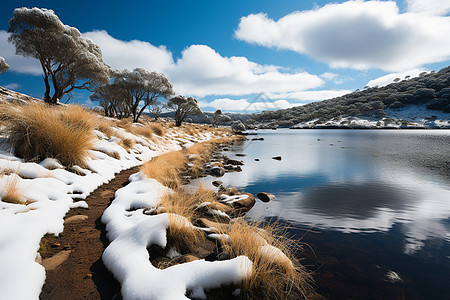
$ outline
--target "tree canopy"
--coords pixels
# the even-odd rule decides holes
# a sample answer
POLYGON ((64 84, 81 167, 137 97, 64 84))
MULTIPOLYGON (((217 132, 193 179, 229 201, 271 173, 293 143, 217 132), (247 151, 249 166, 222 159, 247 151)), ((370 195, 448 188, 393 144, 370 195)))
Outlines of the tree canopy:
POLYGON ((203 113, 201 109, 198 104, 198 102, 195 98, 191 97, 186 97, 182 95, 179 95, 172 98, 168 101, 168 107, 175 110, 175 125, 180 126, 187 115, 197 115, 203 113))
POLYGON ((155 72, 149 72, 141 68, 137 68, 132 71, 124 70, 115 70, 112 75, 113 79, 112 85, 118 86, 127 92, 126 102, 130 109, 134 122, 137 122, 146 107, 150 106, 156 103, 157 99, 160 97, 166 98, 173 94, 173 87, 168 78, 164 74, 155 72))
POLYGON ((10 67, 6 62, 4 58, 0 56, 0 75, 6 72, 10 67))
POLYGON ((89 39, 82 37, 78 29, 63 24, 52 10, 26 7, 14 9, 14 16, 10 19, 8 31, 10 34, 9 41, 15 45, 17 54, 38 59, 42 67, 45 87, 44 101, 55 104, 65 95, 70 93, 75 89, 86 89, 92 91, 99 86, 109 81, 109 66, 103 62, 100 48, 89 39), (50 96, 52 85, 54 95, 50 96))

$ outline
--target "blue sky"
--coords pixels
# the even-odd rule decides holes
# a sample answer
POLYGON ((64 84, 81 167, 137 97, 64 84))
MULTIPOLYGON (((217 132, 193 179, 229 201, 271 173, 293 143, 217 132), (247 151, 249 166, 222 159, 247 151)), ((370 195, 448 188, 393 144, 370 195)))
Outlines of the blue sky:
MULTIPOLYGON (((63 23, 77 28, 101 47, 105 62, 117 69, 143 67, 148 70, 162 72, 168 75, 177 93, 196 97, 205 111, 213 111, 218 108, 228 111, 256 110, 289 107, 341 95, 368 85, 384 85, 397 77, 414 76, 423 71, 436 70, 448 66, 450 57, 450 42, 447 38, 450 33, 450 0, 360 1, 233 1, 75 1, 7 1, 1 4, 0 19, 0 53, 12 67, 8 72, 0 76, 0 85, 41 98, 44 88, 37 60, 15 56, 13 46, 7 42, 8 21, 12 16, 14 8, 23 6, 53 9, 63 23), (271 100, 256 100, 261 92, 271 100)), ((71 101, 92 106, 86 92, 77 92, 71 101)))

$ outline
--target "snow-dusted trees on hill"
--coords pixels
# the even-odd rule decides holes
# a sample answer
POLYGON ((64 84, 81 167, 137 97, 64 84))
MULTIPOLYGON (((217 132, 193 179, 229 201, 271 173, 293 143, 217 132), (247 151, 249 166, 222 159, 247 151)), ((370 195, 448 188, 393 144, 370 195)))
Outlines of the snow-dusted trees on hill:
POLYGON ((149 72, 141 68, 137 68, 132 71, 124 70, 115 70, 111 72, 112 83, 99 87, 95 91, 90 97, 92 101, 98 101, 100 105, 104 108, 106 115, 120 118, 133 116, 133 121, 137 122, 144 110, 148 107, 160 106, 160 103, 156 101, 160 97, 166 98, 173 94, 173 87, 169 80, 164 74, 153 72, 149 72))
POLYGON ((6 62, 4 58, 0 56, 0 75, 6 72, 10 67, 6 62))
POLYGON ((113 84, 119 86, 128 92, 128 100, 130 109, 133 116, 133 121, 137 122, 139 118, 145 109, 146 108, 156 102, 159 97, 168 97, 173 94, 173 87, 168 78, 164 74, 153 72, 149 72, 141 68, 136 68, 131 72, 127 70, 115 71, 113 73, 113 84))
POLYGON ((203 113, 196 99, 192 97, 187 97, 180 95, 171 98, 168 102, 168 106, 174 110, 175 110, 175 125, 180 126, 187 115, 198 115, 203 113))
POLYGON ((63 24, 52 10, 26 7, 14 9, 14 16, 10 19, 8 31, 10 34, 9 41, 15 45, 17 54, 38 59, 42 66, 45 88, 44 101, 54 104, 65 95, 76 89, 84 89, 93 90, 100 85, 109 82, 109 66, 103 62, 100 48, 89 39, 82 37, 78 29, 63 24), (53 87, 53 95, 51 95, 51 87, 53 87))

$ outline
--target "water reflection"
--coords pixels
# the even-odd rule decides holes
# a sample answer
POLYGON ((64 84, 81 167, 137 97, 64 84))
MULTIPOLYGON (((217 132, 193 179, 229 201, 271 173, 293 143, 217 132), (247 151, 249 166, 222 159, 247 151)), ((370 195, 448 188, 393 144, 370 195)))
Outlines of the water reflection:
MULTIPOLYGON (((277 197, 274 201, 267 203, 258 202, 247 216, 259 220, 263 218, 279 218, 281 222, 290 222, 292 232, 298 232, 299 237, 304 235, 305 229, 312 228, 319 234, 308 234, 304 239, 318 254, 299 253, 299 257, 306 257, 306 263, 319 269, 315 274, 315 279, 323 295, 336 299, 439 299, 448 298, 450 291, 446 283, 450 282, 450 179, 449 172, 450 142, 450 130, 428 131, 401 130, 383 131, 328 130, 270 130, 257 132, 265 141, 250 141, 234 147, 226 154, 232 157, 238 153, 246 153, 247 157, 238 157, 244 161, 243 172, 227 174, 221 179, 224 183, 255 194, 262 191, 273 193, 277 197), (387 275, 396 272, 402 278, 401 282, 389 282, 387 275), (282 155, 282 161, 271 160, 276 155, 282 155)), ((208 184, 215 179, 207 177, 199 181, 208 184)))
POLYGON ((379 210, 388 209, 395 211, 403 211, 412 206, 417 200, 417 196, 413 192, 396 187, 392 185, 379 182, 360 182, 356 183, 329 184, 309 190, 298 202, 298 207, 307 213, 326 216, 334 218, 345 218, 364 219, 373 218, 379 210))

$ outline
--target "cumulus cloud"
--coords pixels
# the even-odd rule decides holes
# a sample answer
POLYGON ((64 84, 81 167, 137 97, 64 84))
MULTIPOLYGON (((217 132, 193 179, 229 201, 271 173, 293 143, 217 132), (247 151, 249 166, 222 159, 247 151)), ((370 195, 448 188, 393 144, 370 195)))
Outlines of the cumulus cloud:
POLYGON ((428 1, 420 0, 406 0, 407 6, 407 10, 411 12, 431 14, 432 15, 445 15, 449 13, 450 11, 450 0, 426 0, 428 1))
POLYGON ((376 86, 381 87, 393 83, 394 79, 398 78, 402 80, 404 80, 407 75, 411 78, 418 77, 420 73, 424 72, 428 71, 427 70, 420 68, 415 68, 417 69, 412 69, 407 71, 396 73, 392 73, 375 79, 371 80, 367 83, 367 86, 372 87, 376 86))
POLYGON ((147 42, 137 41, 122 41, 114 38, 105 31, 95 31, 82 34, 99 45, 102 50, 104 61, 114 68, 123 69, 132 69, 139 67, 164 73, 168 75, 177 93, 201 97, 209 95, 241 95, 263 92, 285 92, 300 91, 321 86, 324 82, 320 77, 306 72, 287 73, 281 67, 270 65, 263 65, 252 62, 246 58, 237 56, 227 57, 222 56, 213 49, 205 45, 191 45, 183 51, 180 58, 174 61, 172 53, 164 47, 157 47, 147 42))
POLYGON ((278 92, 299 91, 319 87, 325 82, 316 75, 312 75, 306 72, 287 73, 281 72, 279 67, 268 65, 261 65, 250 61, 244 57, 223 57, 213 49, 204 45, 192 45, 183 51, 181 57, 171 69, 168 73, 177 91, 186 94, 193 94, 198 96, 215 95, 240 95, 264 92, 278 92))
MULTIPOLYGON (((238 39, 263 46, 295 51, 301 54, 305 54, 334 68, 368 69, 373 68, 396 72, 411 69, 429 63, 443 61, 450 58, 450 40, 445 37, 450 35, 450 18, 431 14, 412 12, 400 13, 397 4, 392 1, 349 1, 339 4, 329 4, 313 10, 293 12, 276 21, 261 13, 242 17, 235 34, 238 39)), ((411 10, 418 8, 419 0, 413 0, 408 3, 411 10)), ((444 6, 439 6, 442 13, 444 6)))
POLYGON ((294 92, 290 93, 272 94, 268 94, 269 97, 273 99, 290 99, 295 100, 301 102, 310 102, 331 99, 337 97, 353 92, 350 90, 341 89, 343 90, 326 90, 308 91, 294 92))
POLYGON ((13 72, 29 74, 34 75, 41 75, 42 69, 38 60, 33 58, 28 57, 24 57, 20 55, 15 55, 15 46, 8 41, 9 34, 4 30, 0 30, 0 56, 4 57, 6 62, 11 66, 8 72, 13 72))
POLYGON ((259 98, 259 100, 254 101, 247 99, 236 99, 222 98, 220 99, 216 99, 211 102, 202 101, 198 102, 201 107, 212 107, 215 109, 220 109, 225 111, 240 112, 250 112, 268 110, 280 109, 289 108, 299 104, 291 103, 285 100, 278 100, 272 101, 269 99, 259 98))
POLYGON ((21 86, 20 84, 16 83, 9 83, 11 84, 4 85, 4 89, 5 88, 12 90, 16 90, 20 88, 21 86))
POLYGON ((157 47, 147 42, 137 40, 127 41, 123 41, 110 36, 107 32, 102 30, 103 31, 94 31, 83 33, 83 36, 89 38, 101 47, 103 58, 106 63, 110 64, 113 68, 122 69, 127 69, 131 70, 135 68, 140 67, 149 70, 160 72, 166 72, 169 66, 173 64, 173 60, 171 52, 167 50, 165 46, 161 46, 157 47))

